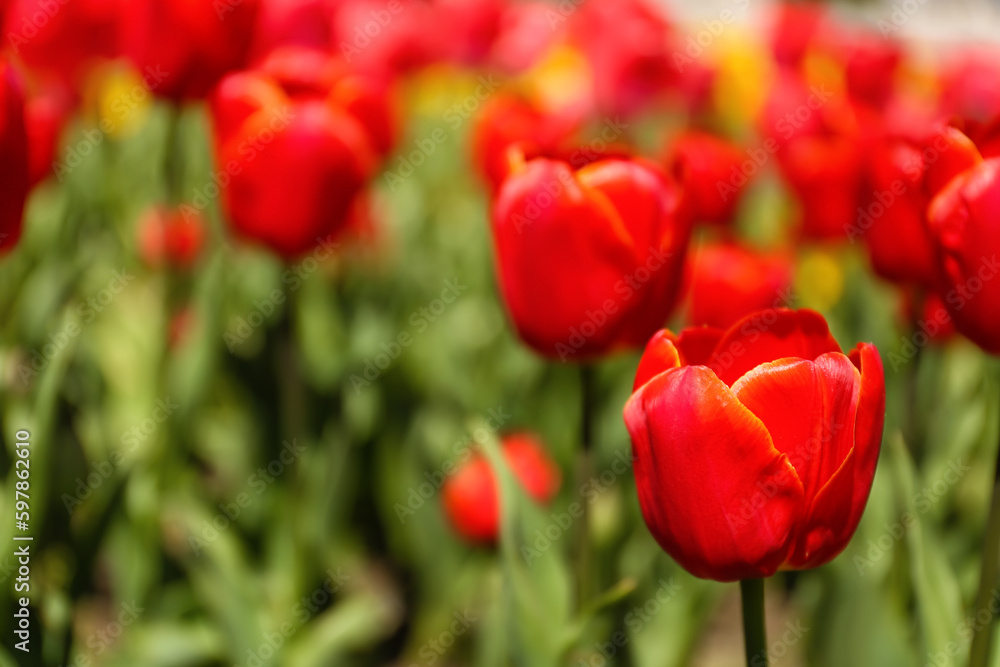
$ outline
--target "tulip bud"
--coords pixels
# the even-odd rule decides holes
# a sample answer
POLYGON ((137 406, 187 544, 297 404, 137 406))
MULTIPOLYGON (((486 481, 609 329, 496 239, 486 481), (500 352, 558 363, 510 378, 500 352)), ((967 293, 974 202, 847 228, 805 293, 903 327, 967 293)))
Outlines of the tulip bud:
POLYGON ((260 0, 219 0, 212 2, 185 0, 170 2, 155 0, 128 0, 122 4, 121 32, 124 52, 141 72, 157 96, 177 101, 203 98, 225 74, 244 65, 248 56, 260 0))
POLYGON ((711 327, 726 328, 750 313, 770 308, 790 305, 793 270, 792 258, 784 253, 767 253, 757 252, 733 243, 708 244, 699 249, 694 260, 688 293, 689 299, 689 321, 691 325, 706 325, 711 327))
POLYGON ((725 330, 689 329, 677 337, 663 330, 650 341, 636 376, 636 389, 625 408, 625 422, 631 436, 639 503, 647 526, 662 548, 690 573, 701 578, 729 581, 767 577, 782 569, 808 569, 829 562, 845 548, 858 525, 870 491, 881 446, 885 409, 885 392, 882 362, 873 345, 863 344, 844 356, 821 315, 812 311, 770 310, 752 314, 725 330))
POLYGON ((568 163, 542 158, 526 162, 506 179, 493 206, 493 232, 498 280, 510 317, 522 340, 543 356, 579 361, 601 356, 619 349, 639 346, 666 321, 676 302, 691 225, 678 185, 656 165, 642 160, 611 159, 598 161, 574 171, 568 163))
POLYGON ((222 81, 214 96, 212 107, 216 130, 218 163, 226 176, 227 186, 220 187, 232 227, 245 237, 260 242, 286 258, 293 258, 346 229, 376 163, 370 134, 364 125, 341 102, 332 91, 294 86, 259 70, 232 74, 222 81))
MULTIPOLYGON (((453 527, 463 538, 474 542, 493 543, 498 539, 500 520, 500 497, 495 475, 488 461, 482 454, 477 452, 444 483, 442 496, 445 513, 453 527)), ((548 504, 556 494, 560 486, 561 474, 559 468, 552 460, 539 439, 532 435, 524 433, 505 436, 502 442, 502 453, 516 480, 533 500, 542 504, 548 504)))
POLYGON ((698 131, 688 131, 675 138, 668 150, 664 162, 667 170, 681 180, 690 199, 695 222, 723 225, 732 222, 739 204, 750 182, 740 171, 747 154, 737 146, 721 138, 698 131))
POLYGON ((165 263, 181 268, 190 267, 198 259, 204 242, 205 224, 201 214, 191 207, 186 205, 179 210, 170 212, 159 208, 150 209, 139 222, 139 248, 141 257, 148 265, 156 267, 165 263))
POLYGON ((29 188, 29 165, 27 133, 25 123, 25 98, 21 79, 10 65, 0 59, 0 159, 3 165, 3 176, 0 180, 0 255, 4 254, 16 245, 21 235, 24 205, 29 188))
POLYGON ((928 226, 940 258, 944 283, 941 289, 946 307, 953 318, 958 331, 990 353, 1000 354, 1000 319, 996 316, 1000 309, 1000 259, 1000 237, 997 233, 997 216, 1000 209, 1000 158, 992 158, 981 162, 952 179, 931 202, 928 211, 928 226))

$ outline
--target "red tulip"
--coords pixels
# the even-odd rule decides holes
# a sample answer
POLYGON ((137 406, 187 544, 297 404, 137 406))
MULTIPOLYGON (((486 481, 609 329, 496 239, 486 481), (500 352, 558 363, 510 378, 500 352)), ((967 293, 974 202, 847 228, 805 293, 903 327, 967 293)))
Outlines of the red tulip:
POLYGON ((21 79, 10 65, 0 59, 0 166, 0 233, 0 254, 4 254, 16 245, 21 235, 23 211, 29 187, 29 164, 27 130, 25 124, 25 97, 21 79))
POLYGON ((61 134, 66 120, 73 110, 73 101, 70 92, 61 85, 51 85, 29 96, 25 110, 29 148, 30 182, 32 186, 43 180, 51 173, 61 134))
POLYGON ((682 133, 675 138, 668 149, 664 162, 669 172, 679 175, 684 174, 682 179, 696 221, 713 224, 726 224, 732 222, 741 199, 750 181, 741 174, 741 166, 748 156, 741 148, 726 140, 707 133, 693 130, 682 133))
POLYGON ((526 162, 506 179, 493 206, 493 234, 499 284, 510 316, 521 338, 538 353, 549 357, 589 359, 624 348, 641 346, 666 320, 675 304, 691 227, 690 217, 682 206, 679 186, 654 164, 641 160, 609 159, 593 163, 575 171, 565 162, 542 158, 526 162))
POLYGON ((784 253, 762 253, 733 243, 708 244, 700 248, 695 257, 688 291, 690 324, 726 328, 750 313, 786 304, 790 301, 793 272, 792 258, 784 253))
MULTIPOLYGON (((609 113, 631 114, 641 109, 672 88, 677 83, 678 71, 675 59, 679 52, 671 42, 674 32, 673 25, 662 12, 662 8, 645 0, 588 0, 570 14, 572 41, 585 54, 590 63, 594 79, 594 92, 598 106, 609 113)), ((566 17, 557 11, 554 16, 561 19, 566 17)))
POLYGON ((780 569, 810 569, 830 561, 846 547, 859 522, 870 491, 880 450, 885 410, 883 364, 873 344, 861 344, 845 356, 819 314, 811 311, 768 310, 747 317, 727 330, 689 329, 677 337, 665 330, 653 337, 639 366, 634 393, 625 407, 625 422, 632 439, 638 497, 646 524, 662 548, 690 573, 701 578, 730 581, 771 576, 780 569))
POLYGON ((118 13, 120 0, 77 0, 52 2, 47 0, 12 0, 5 16, 3 33, 12 53, 34 72, 57 78, 76 91, 95 60, 118 56, 118 13))
POLYGON ((376 163, 372 139, 365 125, 342 106, 337 95, 320 96, 298 86, 283 87, 279 80, 261 71, 235 73, 225 78, 214 95, 212 108, 216 128, 218 165, 230 182, 221 189, 232 226, 244 236, 262 243, 288 259, 298 256, 327 238, 344 231, 376 163))
POLYGON ((772 50, 777 64, 791 68, 798 68, 819 33, 826 18, 826 9, 823 4, 816 2, 786 2, 779 3, 776 8, 771 31, 772 50))
POLYGON ((567 117, 547 112, 526 99, 511 95, 497 94, 486 102, 476 118, 471 141, 474 162, 493 190, 498 190, 511 169, 510 147, 516 147, 516 154, 528 159, 545 156, 553 156, 575 131, 577 124, 567 117))
POLYGON ((125 0, 122 10, 122 36, 124 52, 142 72, 157 72, 157 82, 153 88, 156 95, 176 101, 204 98, 224 75, 245 65, 257 16, 259 0, 221 0, 210 2, 202 0, 125 0))
POLYGON ((394 76, 407 73, 434 61, 443 53, 444 41, 432 27, 436 25, 437 17, 432 6, 419 0, 352 0, 340 4, 334 16, 332 36, 332 49, 338 54, 355 70, 379 76, 394 76))
POLYGON ((933 290, 938 287, 940 280, 935 247, 926 226, 926 211, 932 196, 956 175, 980 159, 973 144, 956 129, 941 127, 917 137, 890 136, 872 146, 869 158, 869 179, 870 194, 862 200, 854 223, 848 227, 848 240, 864 239, 874 271, 880 276, 892 282, 933 290))
MULTIPOLYGON (((454 529, 463 537, 474 542, 495 543, 499 535, 500 513, 500 496, 494 472, 487 459, 481 453, 476 453, 444 483, 442 497, 445 512, 454 529)), ((532 499, 541 504, 548 504, 556 494, 560 486, 561 474, 558 467, 549 456, 540 440, 529 434, 512 434, 503 438, 502 449, 504 458, 518 482, 532 499)))
POLYGON ((523 2, 508 3, 501 17, 499 31, 493 45, 492 59, 502 71, 518 72, 526 70, 539 61, 561 34, 560 23, 553 27, 551 20, 552 7, 550 3, 531 0, 523 2))
POLYGON ((987 50, 971 50, 962 54, 947 65, 942 75, 942 86, 940 102, 942 113, 948 116, 956 116, 966 119, 982 121, 1000 115, 1000 88, 995 84, 1000 78, 1000 53, 995 49, 987 50))
POLYGON ((843 63, 848 95, 853 101, 880 108, 884 107, 894 92, 896 75, 903 58, 902 48, 899 43, 880 34, 850 26, 837 30, 837 34, 830 39, 829 48, 839 62, 843 63))
POLYGON ((260 0, 260 7, 251 51, 255 59, 265 57, 272 51, 278 48, 291 46, 330 51, 332 47, 332 24, 338 0, 260 0))
POLYGON ((166 263, 182 268, 189 267, 196 261, 204 244, 205 230, 205 221, 193 208, 182 207, 186 210, 169 211, 159 208, 150 209, 139 222, 139 248, 142 259, 150 266, 160 266, 166 263))
POLYGON ((928 226, 940 257, 944 284, 941 290, 946 307, 953 318, 957 330, 990 353, 1000 354, 1000 282, 997 278, 1000 271, 997 255, 1000 250, 1000 236, 997 232, 997 218, 1000 213, 1000 158, 992 158, 980 162, 952 179, 933 199, 928 210, 928 226))

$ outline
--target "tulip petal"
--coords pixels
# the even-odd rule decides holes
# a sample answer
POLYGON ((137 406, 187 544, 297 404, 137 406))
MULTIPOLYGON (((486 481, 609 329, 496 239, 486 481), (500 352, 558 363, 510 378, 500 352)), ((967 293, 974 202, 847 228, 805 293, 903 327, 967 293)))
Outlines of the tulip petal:
POLYGON ((709 364, 723 382, 730 386, 744 374, 762 364, 784 358, 796 358, 812 360, 827 352, 841 352, 840 347, 830 333, 825 320, 819 313, 810 310, 768 309, 748 316, 733 325, 719 341, 713 353, 709 364))
POLYGON ((644 385, 626 404, 625 420, 632 439, 639 501, 647 524, 662 547, 693 575, 723 581, 772 575, 786 558, 794 525, 799 519, 804 497, 802 485, 786 455, 776 450, 764 426, 707 367, 681 367, 662 373, 644 385))
POLYGON ((881 447, 885 409, 885 390, 882 363, 877 351, 872 344, 860 344, 849 356, 860 372, 861 381, 853 448, 840 468, 816 495, 810 513, 799 532, 800 537, 789 563, 796 568, 813 568, 830 561, 846 547, 859 522, 869 496, 881 447))
POLYGON ((636 391, 654 377, 667 370, 681 366, 680 354, 674 343, 674 335, 668 330, 664 329, 658 332, 650 339, 639 363, 632 392, 636 391))
POLYGON ((681 355, 682 365, 709 365, 709 360, 719 341, 725 333, 725 330, 709 327, 693 327, 683 330, 676 339, 675 344, 681 355))

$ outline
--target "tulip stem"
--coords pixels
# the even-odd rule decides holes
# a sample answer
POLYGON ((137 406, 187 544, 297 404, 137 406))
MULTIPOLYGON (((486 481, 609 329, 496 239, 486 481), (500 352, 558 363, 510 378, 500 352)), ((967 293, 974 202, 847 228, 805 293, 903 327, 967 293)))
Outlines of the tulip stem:
POLYGON ((997 591, 998 568, 1000 568, 1000 447, 998 447, 994 481, 982 557, 979 588, 977 592, 973 616, 978 621, 972 625, 973 634, 970 651, 969 667, 985 667, 989 662, 993 634, 992 629, 993 611, 990 607, 992 599, 997 591), (990 619, 984 623, 978 620, 980 612, 985 610, 990 619))
MULTIPOLYGON (((578 461, 577 480, 577 488, 582 488, 588 483, 592 476, 593 421, 594 405, 594 370, 592 366, 585 364, 580 366, 581 414, 581 449, 578 461)), ((590 582, 591 552, 589 540, 590 511, 589 503, 585 502, 578 523, 576 539, 577 599, 577 607, 580 611, 585 607, 590 597, 590 582)))
POLYGON ((764 579, 747 579, 740 582, 746 662, 749 667, 766 667, 768 662, 766 646, 765 616, 764 605, 764 579))

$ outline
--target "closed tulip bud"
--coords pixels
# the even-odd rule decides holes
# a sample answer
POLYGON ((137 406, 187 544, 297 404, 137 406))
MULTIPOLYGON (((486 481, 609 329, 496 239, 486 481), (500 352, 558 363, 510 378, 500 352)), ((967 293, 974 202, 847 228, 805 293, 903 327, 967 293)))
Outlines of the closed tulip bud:
MULTIPOLYGON (((500 518, 500 496, 495 474, 488 460, 481 454, 477 452, 450 477, 443 486, 442 497, 445 513, 454 529, 464 538, 473 542, 490 544, 495 543, 499 534, 500 518)), ((531 434, 522 433, 505 436, 502 442, 502 453, 516 480, 532 500, 541 504, 548 504, 558 491, 561 479, 560 470, 550 457, 539 439, 531 434)))
POLYGON ((138 240, 140 255, 146 264, 156 267, 167 264, 180 268, 190 267, 198 258, 204 245, 205 225, 203 217, 192 207, 186 205, 175 211, 170 211, 159 208, 150 209, 140 221, 138 230, 139 236, 138 240))
POLYGON ((690 324, 726 328, 750 313, 787 304, 791 298, 791 288, 794 270, 791 256, 782 252, 763 253, 734 243, 707 244, 699 249, 695 257, 688 290, 690 324))
POLYGON ((266 245, 287 259, 297 257, 345 229, 375 165, 375 156, 367 128, 332 95, 324 97, 286 90, 278 80, 264 72, 250 71, 229 75, 221 83, 214 96, 212 107, 215 124, 218 162, 229 184, 220 188, 231 225, 240 235, 266 245))
POLYGON ((0 256, 16 245, 21 235, 24 205, 29 188, 29 162, 27 132, 25 124, 25 97, 21 79, 10 65, 0 59, 0 165, 0 250, 0 256))
POLYGON ((73 110, 73 102, 69 91, 60 85, 53 85, 42 89, 28 98, 25 113, 29 147, 30 181, 32 186, 43 180, 52 172, 60 137, 67 118, 73 110))
POLYGON ((641 160, 607 159, 574 170, 567 162, 539 158, 518 166, 504 183, 493 205, 492 224, 498 280, 510 318, 523 341, 543 356, 579 361, 595 358, 621 349, 641 346, 668 318, 676 302, 691 226, 690 217, 682 204, 679 186, 654 164, 641 160))
POLYGON ((815 568, 833 559, 846 547, 859 522, 870 491, 880 451, 885 410, 885 389, 881 358, 872 344, 860 344, 848 355, 844 355, 818 312, 779 309, 754 313, 726 330, 688 329, 678 336, 662 330, 650 341, 639 367, 634 392, 624 410, 625 423, 632 438, 635 474, 640 505, 647 526, 662 548, 690 573, 701 578, 728 581, 772 576, 776 571, 815 568))
POLYGON ((952 179, 933 199, 928 210, 928 226, 940 258, 944 284, 941 289, 946 307, 953 318, 958 331, 990 353, 1000 354, 1000 280, 1000 271, 1000 236, 997 232, 997 217, 1000 210, 1000 158, 992 158, 980 162, 952 179))
POLYGON ((741 165, 747 158, 747 154, 738 146, 722 138, 701 131, 688 131, 676 137, 668 149, 664 162, 670 172, 679 175, 690 199, 690 205, 696 222, 722 225, 732 222, 742 197, 748 187, 750 179, 743 177, 740 171, 741 165), (734 178, 734 174, 739 174, 740 178, 734 178))
POLYGON ((124 53, 143 74, 150 88, 158 96, 176 101, 204 98, 224 75, 243 66, 248 57, 260 0, 224 0, 212 2, 201 0, 176 0, 168 3, 157 0, 128 0, 122 4, 121 30, 124 53))
POLYGON ((512 146, 527 159, 545 156, 553 156, 576 129, 576 123, 564 117, 546 112, 528 100, 513 95, 497 94, 489 99, 477 115, 471 141, 474 162, 494 192, 499 189, 511 168, 509 152, 512 146))

